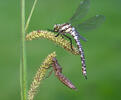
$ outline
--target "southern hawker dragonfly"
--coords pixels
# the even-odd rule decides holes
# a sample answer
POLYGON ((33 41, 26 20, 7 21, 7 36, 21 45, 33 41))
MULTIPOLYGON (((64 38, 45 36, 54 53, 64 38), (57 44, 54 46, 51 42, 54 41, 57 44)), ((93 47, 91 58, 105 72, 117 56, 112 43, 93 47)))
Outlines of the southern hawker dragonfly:
POLYGON ((70 34, 74 39, 78 48, 81 59, 82 67, 82 73, 87 80, 87 75, 86 68, 85 59, 84 52, 82 48, 82 46, 80 42, 80 38, 81 39, 85 41, 86 41, 86 39, 82 37, 79 33, 80 32, 86 32, 96 28, 97 27, 104 22, 105 18, 103 15, 97 15, 90 18, 84 22, 80 23, 82 22, 80 22, 82 18, 84 18, 87 13, 89 9, 90 4, 90 0, 85 0, 81 1, 79 5, 74 14, 67 23, 61 24, 56 24, 54 25, 54 29, 50 31, 57 32, 58 34, 57 33, 56 37, 60 35, 60 34, 65 37, 69 39, 70 41, 71 47, 73 50, 72 45, 72 41, 70 37, 66 35, 69 34, 70 34))

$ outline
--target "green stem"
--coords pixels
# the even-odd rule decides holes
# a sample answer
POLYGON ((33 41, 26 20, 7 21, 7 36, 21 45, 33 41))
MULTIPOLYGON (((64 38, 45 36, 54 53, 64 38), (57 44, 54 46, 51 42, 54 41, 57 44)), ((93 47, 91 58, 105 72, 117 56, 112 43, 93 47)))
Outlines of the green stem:
POLYGON ((34 10, 35 6, 37 2, 37 0, 35 0, 31 10, 30 14, 26 23, 25 30, 26 31, 29 25, 30 20, 34 10))
POLYGON ((21 46, 20 50, 21 48, 20 52, 21 51, 20 66, 20 78, 21 92, 21 100, 27 100, 27 85, 26 82, 27 84, 26 76, 27 72, 26 71, 26 66, 27 68, 26 63, 26 56, 25 41, 25 0, 21 0, 21 46))

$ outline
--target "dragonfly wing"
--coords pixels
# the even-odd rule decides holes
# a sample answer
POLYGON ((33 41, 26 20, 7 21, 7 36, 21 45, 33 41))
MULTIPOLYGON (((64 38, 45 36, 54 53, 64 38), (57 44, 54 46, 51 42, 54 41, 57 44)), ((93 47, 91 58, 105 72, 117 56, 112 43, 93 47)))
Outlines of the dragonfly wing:
POLYGON ((90 0, 84 0, 80 2, 80 4, 74 14, 70 20, 70 24, 71 22, 72 24, 78 22, 79 23, 82 18, 85 17, 85 16, 87 13, 89 9, 90 4, 90 0))
POLYGON ((92 17, 86 21, 81 24, 76 25, 75 27, 78 32, 86 32, 94 29, 100 26, 105 20, 105 16, 101 15, 97 15, 93 17, 92 17))
POLYGON ((86 42, 87 42, 87 39, 82 36, 79 34, 78 33, 79 38, 86 42))

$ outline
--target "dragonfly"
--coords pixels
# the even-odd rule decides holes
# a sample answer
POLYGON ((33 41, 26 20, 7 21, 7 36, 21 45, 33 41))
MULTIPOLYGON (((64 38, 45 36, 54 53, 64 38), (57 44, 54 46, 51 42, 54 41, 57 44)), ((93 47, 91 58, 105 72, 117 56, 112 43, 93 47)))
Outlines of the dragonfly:
POLYGON ((52 66, 53 68, 52 72, 54 69, 55 75, 64 85, 65 85, 70 88, 74 90, 76 90, 76 87, 72 84, 70 80, 65 77, 62 73, 62 69, 58 62, 56 58, 51 59, 53 60, 52 66))
POLYGON ((105 20, 105 16, 101 15, 96 15, 81 23, 80 21, 86 16, 88 11, 90 7, 90 0, 84 0, 82 1, 81 1, 75 12, 72 17, 71 17, 67 23, 60 24, 56 24, 54 25, 54 29, 50 31, 56 32, 58 33, 55 37, 59 36, 60 35, 65 37, 69 39, 70 41, 71 48, 73 51, 72 44, 72 39, 71 37, 73 37, 74 41, 75 39, 76 45, 77 45, 81 60, 82 66, 82 73, 86 80, 87 78, 86 66, 85 62, 84 49, 83 51, 82 45, 80 41, 81 38, 83 41, 87 41, 86 40, 85 38, 81 36, 79 32, 80 32, 84 33, 94 29, 101 25, 104 21, 105 20), (66 34, 70 34, 72 36, 70 37, 66 34))
POLYGON ((53 70, 55 74, 55 75, 60 81, 62 83, 69 88, 74 90, 78 90, 76 88, 68 78, 66 78, 62 72, 62 68, 55 57, 53 59, 52 57, 52 62, 51 66, 47 68, 43 67, 41 68, 47 69, 54 68, 52 69, 51 70, 48 75, 43 79, 45 79, 49 78, 52 74, 53 70))

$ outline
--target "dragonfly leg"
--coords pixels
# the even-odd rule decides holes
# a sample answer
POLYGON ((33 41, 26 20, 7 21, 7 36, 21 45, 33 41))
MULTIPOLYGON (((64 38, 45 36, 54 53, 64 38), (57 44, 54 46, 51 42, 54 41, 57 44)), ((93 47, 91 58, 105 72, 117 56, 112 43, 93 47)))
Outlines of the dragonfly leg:
POLYGON ((58 34, 54 37, 58 37, 60 34, 60 32, 58 32, 58 34))
POLYGON ((48 67, 42 67, 40 68, 46 69, 50 69, 51 67, 52 66, 48 67))
POLYGON ((50 77, 53 71, 53 69, 52 69, 47 76, 46 75, 44 79, 46 79, 50 77))
POLYGON ((64 34, 62 35, 64 36, 70 40, 71 49, 73 50, 72 43, 72 39, 68 36, 64 34))
POLYGON ((63 38, 64 38, 62 33, 61 36, 63 38))

